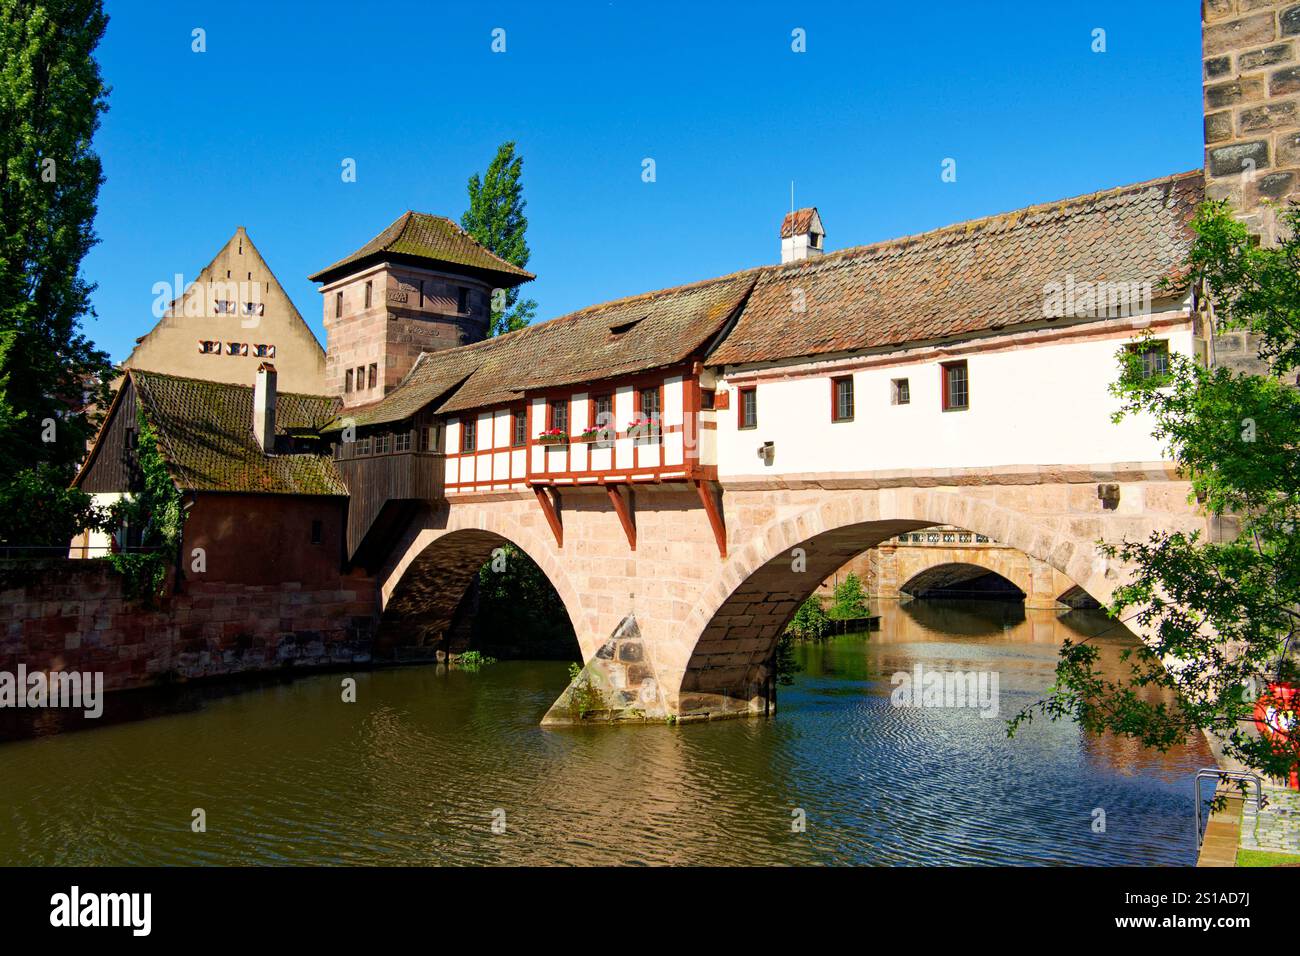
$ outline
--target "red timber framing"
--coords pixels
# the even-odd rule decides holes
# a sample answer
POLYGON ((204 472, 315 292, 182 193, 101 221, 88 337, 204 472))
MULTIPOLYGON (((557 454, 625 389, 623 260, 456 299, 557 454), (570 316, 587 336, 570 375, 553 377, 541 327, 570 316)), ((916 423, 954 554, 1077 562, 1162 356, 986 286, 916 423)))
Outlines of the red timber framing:
POLYGON ((550 491, 543 487, 537 486, 533 489, 549 526, 555 536, 557 547, 563 548, 563 531, 559 511, 559 491, 550 491))
POLYGON ((446 462, 455 464, 453 474, 457 480, 446 480, 445 491, 454 493, 501 490, 524 487, 526 483, 526 472, 514 474, 511 465, 513 454, 523 452, 526 457, 528 447, 533 443, 530 438, 525 445, 513 445, 515 415, 526 414, 529 419, 528 434, 531 435, 531 407, 520 406, 518 401, 465 412, 452 413, 446 418, 457 420, 459 427, 455 449, 448 444, 446 462), (472 418, 476 423, 475 450, 463 452, 464 422, 472 418), (505 444, 493 446, 496 436, 496 415, 503 411, 507 412, 505 444), (460 481, 460 463, 466 459, 474 459, 474 481, 460 481), (498 474, 496 457, 506 455, 507 464, 504 473, 498 474), (488 415, 486 424, 478 417, 488 415))
MULTIPOLYGON (((570 443, 563 445, 564 467, 556 471, 534 471, 532 450, 538 429, 530 419, 526 481, 530 485, 572 486, 693 480, 708 472, 710 477, 716 474, 716 466, 701 466, 698 460, 699 441, 697 432, 701 365, 697 362, 692 365, 678 365, 636 375, 527 392, 526 399, 529 415, 533 415, 533 400, 542 398, 549 428, 551 403, 585 393, 588 401, 588 414, 580 421, 574 418, 572 405, 569 410, 570 443), (656 450, 655 463, 621 468, 614 464, 616 452, 612 453, 610 468, 575 470, 572 464, 573 444, 585 444, 594 449, 595 443, 574 442, 574 437, 593 423, 594 398, 607 395, 616 402, 618 388, 632 388, 633 419, 641 417, 641 390, 653 386, 658 387, 660 416, 665 406, 666 392, 665 379, 681 376, 683 393, 682 408, 683 424, 660 426, 657 441, 634 447, 637 461, 648 447, 656 450), (683 461, 677 464, 666 464, 663 437, 683 432, 683 461)), ((632 437, 626 429, 612 433, 615 440, 632 437)), ((549 454, 561 454, 556 445, 549 445, 549 454)))
POLYGON ((725 559, 727 555, 726 534, 725 525, 720 500, 715 488, 716 482, 697 479, 694 483, 711 526, 719 552, 720 557, 725 559))
POLYGON ((621 523, 631 551, 636 552, 636 530, 633 510, 632 489, 630 485, 625 488, 615 484, 606 484, 605 487, 614 509, 621 523))
MULTIPOLYGON (((451 494, 489 491, 522 486, 531 488, 559 547, 564 547, 560 492, 565 487, 603 487, 632 552, 637 546, 634 486, 640 483, 682 482, 695 484, 722 556, 726 553, 725 527, 716 489, 717 466, 699 462, 700 429, 716 429, 716 422, 700 422, 702 363, 692 362, 625 377, 526 392, 523 400, 447 416, 463 422, 467 417, 487 416, 487 422, 478 422, 476 449, 470 452, 448 449, 447 462, 453 465, 452 478, 460 479, 460 460, 474 458, 474 480, 448 480, 444 489, 451 494), (611 468, 573 470, 572 438, 595 424, 595 399, 607 396, 615 409, 619 388, 632 389, 632 418, 643 418, 642 390, 657 388, 659 413, 662 417, 667 404, 667 379, 680 376, 682 383, 682 424, 660 425, 658 440, 634 447, 635 458, 633 467, 615 467, 617 449, 609 449, 611 468), (536 437, 543 427, 550 427, 552 401, 573 401, 574 395, 586 395, 589 411, 579 420, 571 403, 568 411, 569 443, 561 446, 539 444, 536 437), (534 448, 545 447, 547 456, 564 456, 564 470, 535 471, 534 448), (682 433, 682 462, 666 465, 664 436, 682 433), (491 447, 496 438, 495 415, 509 411, 506 445, 491 447), (514 425, 517 415, 525 416, 526 438, 524 445, 514 445, 514 425), (511 463, 506 474, 498 474, 501 454, 511 463), (654 461, 638 463, 646 449, 654 449, 654 461), (513 463, 513 455, 523 452, 523 470, 513 463)), ((628 430, 614 432, 614 439, 630 439, 628 430)))

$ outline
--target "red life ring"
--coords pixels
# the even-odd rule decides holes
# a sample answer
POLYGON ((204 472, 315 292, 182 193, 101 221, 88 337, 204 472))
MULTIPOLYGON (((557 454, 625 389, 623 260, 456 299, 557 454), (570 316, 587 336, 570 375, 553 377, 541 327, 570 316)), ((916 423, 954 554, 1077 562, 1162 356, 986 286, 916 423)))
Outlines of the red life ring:
MULTIPOLYGON (((1269 683, 1265 692, 1257 699, 1254 713, 1255 725, 1262 735, 1275 741, 1279 750, 1294 750, 1300 741, 1300 715, 1296 712, 1300 704, 1300 693, 1294 685, 1287 683, 1269 683)), ((1300 770, 1292 769, 1289 775, 1289 785, 1291 789, 1300 790, 1300 770)))

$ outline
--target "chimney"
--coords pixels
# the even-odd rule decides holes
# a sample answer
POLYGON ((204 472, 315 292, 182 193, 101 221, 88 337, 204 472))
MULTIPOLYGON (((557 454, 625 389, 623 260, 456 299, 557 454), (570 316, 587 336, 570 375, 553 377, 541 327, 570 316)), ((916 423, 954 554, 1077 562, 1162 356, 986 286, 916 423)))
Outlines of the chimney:
POLYGON ((272 453, 275 448, 276 396, 277 371, 271 363, 264 362, 258 368, 254 390, 253 405, 253 430, 256 441, 264 453, 272 453))
POLYGON ((781 229, 781 251, 783 264, 806 259, 823 254, 825 232, 816 207, 810 207, 797 210, 787 214, 783 221, 781 229))

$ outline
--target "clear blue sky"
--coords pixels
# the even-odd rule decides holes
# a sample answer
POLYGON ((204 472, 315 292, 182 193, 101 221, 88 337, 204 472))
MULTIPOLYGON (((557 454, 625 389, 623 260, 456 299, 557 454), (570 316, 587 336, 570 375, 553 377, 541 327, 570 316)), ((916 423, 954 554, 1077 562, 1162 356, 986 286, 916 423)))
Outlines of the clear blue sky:
POLYGON ((1191 0, 874 3, 588 3, 289 2, 107 0, 111 22, 99 53, 111 103, 96 143, 107 172, 96 226, 102 241, 83 263, 88 278, 99 285, 87 332, 119 361, 151 324, 152 285, 180 271, 191 281, 238 225, 243 224, 323 343, 319 297, 306 275, 358 247, 408 208, 459 218, 466 204, 466 178, 488 162, 499 142, 514 138, 523 156, 534 282, 527 286, 543 320, 608 298, 693 281, 780 259, 778 229, 795 179, 797 204, 820 207, 830 250, 905 235, 967 219, 1201 166, 1200 13, 1191 0), (206 29, 207 53, 190 52, 193 28, 206 29), (491 30, 505 28, 507 53, 491 53, 491 30), (791 30, 806 29, 807 53, 791 52, 791 30), (340 180, 345 156, 357 160, 357 182, 340 180), (941 162, 957 160, 957 182, 941 182, 941 162), (645 157, 656 160, 657 183, 641 182, 645 157), (1092 53, 1092 30, 1106 30, 1106 53, 1092 53))

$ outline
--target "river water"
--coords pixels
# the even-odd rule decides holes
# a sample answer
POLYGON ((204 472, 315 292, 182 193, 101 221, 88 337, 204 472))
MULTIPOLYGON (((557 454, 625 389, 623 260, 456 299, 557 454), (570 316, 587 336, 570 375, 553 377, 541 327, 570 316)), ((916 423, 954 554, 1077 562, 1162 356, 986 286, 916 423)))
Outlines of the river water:
POLYGON ((565 663, 504 661, 470 674, 424 666, 357 673, 357 703, 342 702, 342 674, 109 699, 106 717, 91 727, 0 743, 0 864, 1143 864, 1194 863, 1192 781, 1196 768, 1214 764, 1203 741, 1161 755, 1118 740, 1085 736, 1072 724, 1037 722, 1008 741, 1004 720, 1048 687, 1060 639, 1087 635, 1114 649, 1133 639, 1096 612, 1029 612, 1001 603, 919 602, 884 607, 880 632, 844 635, 797 650, 804 669, 780 694, 778 717, 691 725, 543 730, 537 722, 568 682, 565 663), (891 676, 918 665, 998 675, 998 718, 970 708, 893 707, 891 676), (207 832, 193 832, 194 810, 204 811, 207 832))

